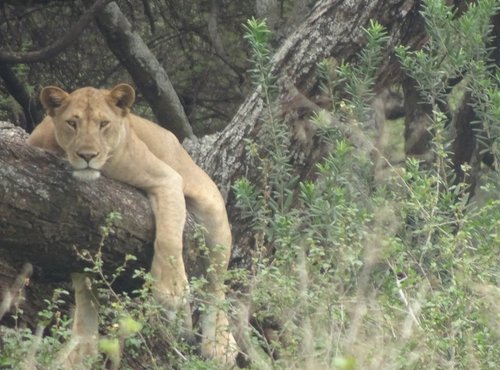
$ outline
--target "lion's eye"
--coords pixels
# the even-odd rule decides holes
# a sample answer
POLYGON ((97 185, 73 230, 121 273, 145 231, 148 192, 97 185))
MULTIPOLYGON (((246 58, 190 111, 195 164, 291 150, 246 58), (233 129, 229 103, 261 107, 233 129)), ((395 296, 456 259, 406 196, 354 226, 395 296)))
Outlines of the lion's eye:
POLYGON ((69 126, 74 129, 76 129, 77 125, 76 121, 72 120, 67 120, 66 122, 68 125, 69 126))
POLYGON ((109 125, 110 121, 101 121, 100 123, 100 127, 101 129, 107 127, 109 125))

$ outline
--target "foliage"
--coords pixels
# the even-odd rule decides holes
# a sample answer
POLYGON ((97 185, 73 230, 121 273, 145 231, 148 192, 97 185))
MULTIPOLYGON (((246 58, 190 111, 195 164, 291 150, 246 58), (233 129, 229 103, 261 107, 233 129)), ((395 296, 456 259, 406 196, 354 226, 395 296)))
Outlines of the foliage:
POLYGON ((63 349, 63 343, 69 339, 70 335, 70 321, 67 316, 61 314, 61 307, 65 302, 65 298, 69 293, 62 289, 56 289, 51 298, 44 301, 46 308, 38 313, 38 326, 34 334, 29 328, 17 327, 17 316, 16 319, 16 328, 12 329, 2 328, 2 334, 0 342, 0 367, 9 369, 24 368, 30 368, 35 364, 45 367, 53 364, 56 354, 63 349), (45 330, 49 331, 50 335, 44 336, 45 330))
MULTIPOLYGON (((422 95, 433 104, 432 128, 434 160, 430 166, 422 166, 417 159, 408 158, 404 169, 393 168, 392 177, 382 184, 375 182, 373 158, 366 149, 349 140, 335 124, 339 115, 363 128, 361 120, 371 115, 370 106, 374 77, 386 39, 384 28, 373 21, 366 31, 369 42, 355 66, 343 63, 332 73, 335 62, 326 61, 319 66, 323 92, 331 98, 345 97, 343 101, 331 101, 330 108, 312 117, 322 144, 331 149, 317 167, 312 179, 299 180, 292 164, 293 158, 289 150, 290 135, 287 125, 274 116, 268 117, 257 140, 246 143, 249 153, 260 169, 258 180, 242 178, 235 183, 234 189, 239 207, 255 230, 256 244, 252 274, 244 281, 253 328, 249 329, 251 348, 246 352, 256 368, 326 368, 343 369, 366 368, 493 368, 500 362, 498 316, 494 307, 500 303, 498 291, 500 285, 498 248, 500 224, 500 201, 493 196, 482 205, 470 200, 466 184, 451 182, 447 117, 439 110, 438 101, 448 97, 452 74, 469 72, 468 87, 476 98, 475 108, 483 111, 480 116, 494 118, 499 105, 483 103, 497 93, 498 77, 486 66, 489 19, 498 6, 492 1, 476 2, 461 19, 463 33, 453 32, 458 26, 448 7, 438 0, 424 1, 423 14, 428 24, 431 41, 423 51, 413 52, 400 48, 399 54, 406 69, 419 83, 422 95), (450 49, 442 48, 445 39, 450 44, 450 49), (476 72, 483 79, 478 85, 476 72)), ((252 32, 262 32, 263 23, 247 24, 247 39, 255 43, 252 32)), ((498 120, 484 125, 491 135, 498 127, 498 120)), ((498 183, 491 183, 483 189, 498 189, 498 183)), ((255 78, 256 85, 273 79, 255 78)), ((260 75, 255 71, 254 76, 267 75, 268 70, 263 68, 260 75)), ((253 64, 257 70, 263 64, 256 60, 253 64)))
MULTIPOLYGON (((109 234, 114 232, 114 224, 122 218, 120 214, 114 212, 109 214, 101 229, 102 240, 95 254, 85 250, 79 252, 80 257, 92 266, 85 270, 92 281, 99 304, 99 324, 100 338, 98 343, 99 355, 86 361, 86 368, 101 369, 108 363, 114 368, 127 369, 147 368, 152 369, 163 369, 177 367, 187 369, 216 369, 215 365, 200 358, 186 340, 181 317, 173 316, 158 302, 153 297, 152 290, 153 280, 150 274, 142 270, 134 270, 134 277, 144 284, 130 293, 115 291, 114 284, 125 272, 129 263, 135 260, 134 256, 128 254, 122 264, 110 275, 105 274, 101 251, 109 234)), ((5 328, 0 343, 0 367, 11 369, 41 368, 62 369, 71 341, 71 318, 65 313, 67 291, 56 290, 52 298, 46 301, 47 308, 39 313, 39 327, 34 335, 30 329, 15 328, 11 329, 5 328)))
POLYGON ((402 46, 395 49, 405 69, 419 85, 422 98, 435 107, 441 102, 447 102, 450 98, 451 88, 453 79, 462 79, 463 83, 459 88, 471 94, 475 112, 481 122, 481 126, 476 127, 476 138, 491 150, 496 159, 495 164, 500 163, 500 150, 498 142, 500 135, 500 113, 499 106, 500 98, 499 83, 500 71, 499 66, 494 63, 488 63, 492 50, 486 46, 490 45, 493 37, 492 32, 491 16, 500 10, 500 4, 494 0, 485 0, 469 5, 467 12, 457 17, 451 6, 447 6, 444 2, 435 0, 424 1, 422 13, 426 22, 426 29, 429 35, 429 40, 422 49, 413 52, 402 46))
POLYGON ((364 29, 367 39, 367 43, 364 49, 360 52, 358 65, 354 65, 347 63, 342 63, 338 69, 338 78, 344 82, 344 86, 339 86, 349 96, 344 99, 352 105, 355 117, 359 121, 364 123, 367 119, 367 114, 370 108, 366 105, 373 97, 373 88, 375 84, 375 74, 382 60, 384 46, 388 40, 388 36, 386 30, 377 22, 371 21, 368 29, 364 29))

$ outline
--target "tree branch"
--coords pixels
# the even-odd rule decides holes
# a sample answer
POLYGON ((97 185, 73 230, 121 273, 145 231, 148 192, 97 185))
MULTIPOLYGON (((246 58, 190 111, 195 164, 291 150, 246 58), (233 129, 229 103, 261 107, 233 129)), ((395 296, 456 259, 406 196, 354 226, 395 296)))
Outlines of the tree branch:
POLYGON ((32 147, 26 143, 26 133, 10 124, 0 122, 0 261, 8 261, 18 266, 30 261, 35 267, 37 280, 68 280, 70 272, 81 271, 85 264, 78 258, 75 249, 96 252, 102 239, 100 231, 109 212, 120 212, 122 219, 116 222, 111 233, 104 244, 102 252, 106 267, 110 272, 123 262, 126 254, 132 254, 138 258, 137 265, 148 268, 152 252, 152 244, 154 237, 154 227, 153 216, 148 200, 139 190, 104 177, 95 182, 84 183, 73 179, 68 164, 48 153, 32 147))
POLYGON ((26 121, 26 129, 29 133, 32 131, 36 124, 42 120, 41 109, 39 102, 32 98, 21 81, 19 80, 14 72, 9 65, 0 62, 0 78, 2 78, 9 93, 19 104, 22 108, 26 121))
MULTIPOLYGON (((138 33, 133 30, 132 26, 115 2, 107 5, 96 17, 97 25, 107 42, 110 49, 129 73, 140 91, 151 107, 157 119, 159 124, 171 131, 182 141, 186 137, 194 138, 193 132, 180 101, 165 70, 147 46, 138 33)), ((85 4, 90 0, 84 0, 85 4)))
POLYGON ((0 62, 7 63, 32 63, 44 61, 53 58, 74 42, 91 21, 93 18, 95 13, 101 9, 101 8, 112 0, 97 0, 80 18, 76 24, 72 28, 69 32, 65 32, 65 35, 50 45, 39 50, 24 53, 22 52, 14 52, 0 51, 0 62))

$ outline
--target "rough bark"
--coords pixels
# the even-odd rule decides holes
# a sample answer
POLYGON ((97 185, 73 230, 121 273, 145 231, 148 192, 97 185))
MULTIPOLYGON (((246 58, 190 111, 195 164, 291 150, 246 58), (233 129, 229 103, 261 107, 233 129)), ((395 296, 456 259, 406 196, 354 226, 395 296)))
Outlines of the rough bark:
MULTIPOLYGON (((116 3, 112 2, 105 7, 96 17, 97 24, 110 49, 129 73, 140 91, 148 102, 157 119, 158 123, 172 132, 182 141, 186 137, 194 138, 193 132, 181 103, 171 83, 168 75, 157 59, 149 49, 138 33, 133 30, 131 25, 116 3)), ((85 0, 86 4, 90 4, 90 0, 85 0)))
POLYGON ((98 248, 101 240, 100 228, 110 212, 119 212, 123 218, 116 223, 103 248, 103 255, 107 268, 112 268, 123 262, 125 254, 132 254, 139 258, 138 264, 147 267, 151 257, 154 232, 153 216, 147 198, 142 193, 131 187, 106 178, 90 183, 83 183, 73 179, 67 163, 51 154, 29 146, 25 142, 27 135, 20 129, 8 124, 0 123, 0 260, 6 261, 16 268, 29 261, 35 268, 34 280, 43 281, 67 281, 71 272, 82 271, 84 264, 78 257, 76 251, 85 249, 95 253, 98 248))

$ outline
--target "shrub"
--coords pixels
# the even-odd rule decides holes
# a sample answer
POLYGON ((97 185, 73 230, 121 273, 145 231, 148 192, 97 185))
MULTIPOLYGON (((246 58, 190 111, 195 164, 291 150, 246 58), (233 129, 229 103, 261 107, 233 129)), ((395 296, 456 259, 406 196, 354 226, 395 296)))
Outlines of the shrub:
MULTIPOLYGON (((287 124, 273 115, 273 78, 270 74, 265 22, 253 20, 247 23, 247 38, 253 51, 254 71, 268 113, 259 138, 247 143, 249 153, 260 170, 258 180, 242 178, 234 184, 237 204, 254 229, 257 242, 252 274, 247 281, 248 297, 253 327, 247 335, 251 337, 248 355, 257 368, 494 368, 500 361, 498 317, 493 307, 499 304, 499 258, 500 202, 494 196, 482 204, 470 200, 466 184, 454 182, 451 174, 448 131, 452 128, 437 102, 450 100, 458 91, 451 86, 453 77, 460 75, 465 81, 461 88, 471 92, 476 110, 485 124, 477 134, 496 152, 498 129, 498 72, 489 64, 487 43, 490 38, 490 16, 499 9, 494 1, 477 1, 462 17, 456 17, 442 1, 424 0, 423 13, 431 39, 423 50, 414 53, 400 46, 398 54, 405 69, 418 82, 421 94, 433 108, 431 122, 433 162, 423 167, 417 159, 408 158, 403 169, 393 168, 392 176, 385 185, 375 182, 373 158, 362 145, 347 138, 342 127, 343 120, 367 143, 371 140, 365 129, 373 113, 371 109, 372 89, 381 51, 387 39, 383 27, 373 21, 366 31, 368 43, 360 55, 358 65, 325 61, 319 67, 323 93, 332 99, 328 109, 311 117, 320 142, 331 149, 317 165, 312 180, 299 180, 290 151, 290 132, 287 124)), ((498 183, 486 183, 483 189, 497 189, 498 183)))

